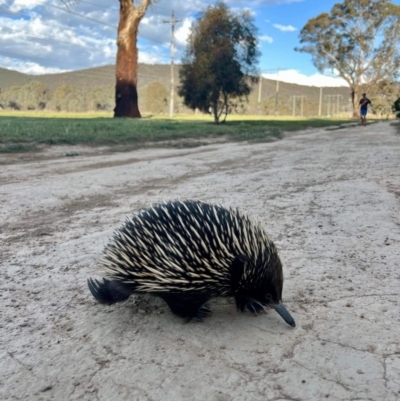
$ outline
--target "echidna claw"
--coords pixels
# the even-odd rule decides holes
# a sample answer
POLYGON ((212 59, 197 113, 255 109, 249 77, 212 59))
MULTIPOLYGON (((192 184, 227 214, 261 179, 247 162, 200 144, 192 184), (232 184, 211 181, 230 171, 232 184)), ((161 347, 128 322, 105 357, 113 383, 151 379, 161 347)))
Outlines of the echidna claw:
POLYGON ((203 319, 201 317, 197 316, 195 316, 188 318, 186 321, 186 323, 199 323, 203 322, 203 319))
POLYGON ((267 309, 264 305, 259 302, 255 300, 250 300, 246 303, 245 308, 256 316, 258 316, 258 313, 263 312, 267 313, 267 309))
POLYGON ((203 318, 208 317, 212 315, 212 311, 206 303, 198 308, 195 315, 188 318, 186 322, 196 323, 203 322, 203 318))
POLYGON ((206 305, 201 306, 198 310, 198 314, 199 314, 203 317, 211 316, 212 312, 208 305, 204 304, 206 305))

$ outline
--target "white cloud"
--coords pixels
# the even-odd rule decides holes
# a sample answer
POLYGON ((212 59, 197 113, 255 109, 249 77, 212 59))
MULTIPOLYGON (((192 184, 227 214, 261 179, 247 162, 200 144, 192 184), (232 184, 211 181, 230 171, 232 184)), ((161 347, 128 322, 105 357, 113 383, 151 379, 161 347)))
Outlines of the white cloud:
POLYGON ((180 26, 176 29, 175 33, 175 37, 177 44, 179 44, 183 46, 186 46, 188 37, 190 33, 193 20, 192 18, 186 18, 177 26, 180 26))
POLYGON ((273 26, 281 31, 286 32, 292 32, 297 30, 298 29, 290 25, 285 26, 283 25, 277 24, 273 24, 273 26))
POLYGON ((67 71, 62 69, 56 68, 47 68, 43 66, 33 62, 29 62, 17 60, 11 58, 5 57, 0 57, 0 63, 3 68, 14 70, 24 73, 28 74, 37 75, 43 74, 60 73, 67 71))
MULTIPOLYGON (((33 9, 39 5, 43 5, 43 1, 37 0, 13 0, 15 1, 11 4, 10 11, 13 12, 18 12, 21 10, 27 9, 29 10, 33 9)), ((6 2, 2 3, 0 3, 1 4, 5 4, 6 2)))
MULTIPOLYGON (((116 35, 119 16, 118 1, 110 5, 110 0, 93 0, 89 1, 65 0, 69 7, 67 8, 62 0, 0 0, 1 9, 5 12, 0 15, 0 67, 14 68, 22 72, 28 72, 33 74, 74 70, 115 63, 116 53, 116 35)), ((209 5, 215 4, 215 0, 171 0, 153 2, 141 23, 139 29, 139 61, 149 63, 169 62, 170 58, 169 50, 171 35, 171 25, 162 21, 170 19, 172 10, 176 10, 175 17, 181 20, 175 27, 176 51, 176 62, 181 59, 195 14, 209 5)), ((303 0, 233 0, 229 2, 229 7, 236 7, 241 10, 247 9, 255 13, 263 6, 267 5, 289 3, 303 0)), ((273 37, 265 35, 259 37, 260 42, 273 43, 273 37)))
POLYGON ((349 86, 342 78, 338 77, 333 77, 320 74, 314 74, 310 76, 304 75, 293 69, 294 70, 285 70, 278 73, 270 74, 262 74, 263 77, 268 79, 277 80, 284 82, 296 84, 309 86, 324 87, 332 87, 349 86))
POLYGON ((153 53, 142 51, 140 51, 139 54, 139 62, 141 63, 150 64, 154 64, 161 63, 163 60, 160 58, 159 53, 153 53))
POLYGON ((259 36, 259 40, 263 42, 266 42, 270 44, 274 42, 273 38, 267 35, 261 35, 263 36, 259 36))

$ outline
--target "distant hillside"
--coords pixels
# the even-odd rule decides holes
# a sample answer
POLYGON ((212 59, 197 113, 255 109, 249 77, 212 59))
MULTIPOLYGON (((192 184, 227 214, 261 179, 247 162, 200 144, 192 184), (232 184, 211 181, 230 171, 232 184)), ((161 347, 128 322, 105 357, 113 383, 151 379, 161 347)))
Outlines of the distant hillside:
POLYGON ((9 86, 20 85, 18 86, 23 85, 36 78, 33 76, 25 74, 15 71, 2 68, 0 68, 0 88, 3 90, 9 86))
MULTIPOLYGON (((29 75, 10 70, 0 68, 0 88, 5 89, 10 86, 17 85, 22 85, 33 80, 41 82, 48 86, 50 90, 54 91, 59 85, 75 85, 86 89, 90 89, 95 87, 113 85, 115 82, 115 65, 108 65, 93 68, 63 73, 38 75, 29 75)), ((144 87, 152 82, 159 81, 168 87, 170 80, 170 65, 155 65, 139 64, 139 89, 144 87)), ((178 69, 175 77, 178 77, 178 69)))
MULTIPOLYGON (((41 104, 47 104, 46 108, 75 111, 85 111, 89 109, 113 109, 113 87, 115 83, 115 65, 108 65, 82 70, 56 74, 34 75, 23 74, 18 72, 0 68, 0 88, 3 95, 10 86, 22 86, 34 81, 44 84, 47 89, 46 99, 41 99, 41 104), (68 107, 60 101, 56 105, 54 94, 58 98, 63 97, 68 100, 68 107), (80 91, 79 95, 71 93, 78 90, 80 91), (60 86, 66 86, 61 91, 60 86), (86 95, 90 99, 84 99, 86 95), (89 101, 95 97, 95 101, 89 101), (107 101, 102 102, 106 97, 107 101)), ((138 89, 141 110, 157 112, 154 110, 148 110, 153 102, 149 99, 154 99, 158 95, 150 92, 157 90, 149 84, 158 83, 158 92, 162 87, 163 100, 162 112, 167 112, 167 104, 170 81, 170 65, 159 65, 139 64, 138 89)), ((305 86, 279 82, 279 114, 293 114, 293 96, 306 96, 303 100, 303 115, 318 115, 320 91, 317 87, 305 86)), ((259 111, 258 96, 258 84, 253 90, 249 98, 249 103, 244 102, 238 106, 235 112, 247 114, 252 113, 273 114, 275 107, 276 81, 263 79, 261 95, 261 111, 259 111)), ((349 89, 345 87, 335 88, 325 87, 323 91, 323 107, 322 114, 337 114, 337 108, 338 102, 340 113, 348 108, 349 89), (339 95, 337 99, 329 99, 326 95, 339 95)), ((177 112, 189 111, 182 104, 182 100, 177 97, 176 102, 177 112)), ((295 99, 295 112, 298 116, 301 111, 301 99, 295 99)), ((179 66, 175 68, 175 80, 179 84, 179 66)), ((24 96, 13 94, 16 104, 24 96)), ((6 101, 10 101, 10 96, 7 92, 6 101)), ((5 102, 3 98, 3 107, 8 107, 9 103, 4 106, 5 102)), ((21 108, 30 108, 22 104, 21 108)))

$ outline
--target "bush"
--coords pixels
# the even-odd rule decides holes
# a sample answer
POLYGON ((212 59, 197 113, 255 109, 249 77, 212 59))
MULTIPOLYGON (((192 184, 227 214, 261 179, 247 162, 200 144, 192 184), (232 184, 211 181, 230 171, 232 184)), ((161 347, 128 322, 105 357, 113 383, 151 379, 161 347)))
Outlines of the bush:
POLYGON ((400 118, 400 98, 398 98, 395 102, 393 106, 393 110, 396 114, 396 117, 399 118, 400 118))

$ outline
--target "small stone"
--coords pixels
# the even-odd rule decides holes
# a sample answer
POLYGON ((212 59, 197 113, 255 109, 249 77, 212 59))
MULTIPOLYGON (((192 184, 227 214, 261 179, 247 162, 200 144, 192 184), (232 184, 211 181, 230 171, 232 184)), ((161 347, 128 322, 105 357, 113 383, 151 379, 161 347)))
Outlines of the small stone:
POLYGON ((303 384, 307 382, 304 380, 302 380, 301 383, 303 383, 303 384))
POLYGON ((220 349, 224 350, 222 349, 226 349, 226 345, 222 345, 221 344, 220 349))
POLYGON ((45 392, 50 390, 54 387, 52 385, 49 385, 45 386, 42 390, 41 388, 41 392, 45 392))
POLYGON ((346 307, 351 307, 352 306, 349 302, 348 304, 347 302, 346 307))

